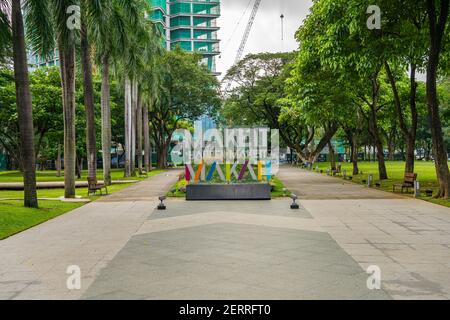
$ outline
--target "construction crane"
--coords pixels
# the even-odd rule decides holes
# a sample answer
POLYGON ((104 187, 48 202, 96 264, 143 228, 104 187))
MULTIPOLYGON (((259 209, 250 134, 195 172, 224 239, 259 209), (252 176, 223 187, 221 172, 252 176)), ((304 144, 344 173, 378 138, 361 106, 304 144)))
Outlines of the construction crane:
MULTIPOLYGON (((253 7, 251 14, 242 39, 235 59, 234 64, 235 65, 241 60, 252 28, 259 8, 262 0, 256 0, 253 7)), ((228 83, 224 92, 224 95, 228 93, 232 85, 234 79, 229 79, 228 83)))

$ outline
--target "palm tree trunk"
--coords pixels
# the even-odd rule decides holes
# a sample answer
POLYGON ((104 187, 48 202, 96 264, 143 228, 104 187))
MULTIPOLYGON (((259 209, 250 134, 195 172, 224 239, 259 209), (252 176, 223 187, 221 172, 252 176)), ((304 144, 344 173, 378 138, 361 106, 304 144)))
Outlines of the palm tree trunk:
POLYGON ((87 27, 84 20, 81 25, 81 64, 83 76, 84 95, 84 99, 86 118, 86 143, 87 153, 88 173, 88 177, 96 177, 97 161, 96 134, 95 129, 94 99, 94 93, 92 77, 92 66, 90 54, 90 49, 87 32, 87 27))
POLYGON ((57 151, 56 166, 57 173, 57 177, 61 177, 61 171, 62 167, 61 162, 61 146, 58 142, 57 151))
POLYGON ((143 151, 143 125, 142 104, 142 100, 140 96, 141 95, 138 95, 137 104, 137 110, 136 117, 137 125, 136 123, 137 129, 137 156, 138 168, 139 174, 142 174, 143 166, 143 159, 142 155, 143 151))
POLYGON ((111 185, 111 121, 110 98, 109 68, 109 55, 104 55, 102 59, 102 77, 101 100, 102 131, 102 140, 103 170, 103 174, 104 180, 107 185, 111 185))
POLYGON ((147 105, 143 104, 143 124, 144 144, 144 163, 145 169, 148 173, 151 169, 151 160, 152 162, 151 156, 150 135, 149 129, 149 125, 148 110, 147 105))
POLYGON ((132 90, 131 88, 132 93, 131 116, 131 132, 132 136, 131 141, 131 175, 135 177, 136 169, 136 131, 137 133, 136 122, 137 105, 138 95, 138 89, 137 80, 133 77, 132 84, 132 90))
POLYGON ((75 94, 75 52, 74 39, 69 40, 67 45, 63 45, 61 41, 59 41, 59 51, 60 55, 61 71, 63 94, 63 106, 64 128, 64 168, 65 194, 65 198, 74 198, 76 194, 75 189, 76 152, 76 146, 75 111, 76 107, 75 94))
POLYGON ((38 204, 36 186, 36 167, 35 162, 34 137, 32 100, 30 91, 26 50, 23 20, 21 9, 21 4, 20 0, 12 0, 12 22, 13 44, 14 72, 15 76, 17 109, 19 121, 21 148, 23 167, 24 195, 24 203, 25 207, 37 208, 38 204))
POLYGON ((132 120, 131 105, 131 82, 128 75, 125 80, 125 154, 125 177, 131 177, 131 154, 132 146, 131 148, 132 136, 132 126, 131 128, 132 123, 131 118, 132 120))

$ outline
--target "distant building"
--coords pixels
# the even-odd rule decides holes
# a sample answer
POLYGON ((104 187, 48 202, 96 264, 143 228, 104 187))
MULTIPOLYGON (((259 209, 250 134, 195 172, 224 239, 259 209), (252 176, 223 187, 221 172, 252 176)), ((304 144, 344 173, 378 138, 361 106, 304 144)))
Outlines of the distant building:
POLYGON ((216 58, 220 53, 219 45, 220 41, 217 37, 217 32, 220 28, 217 25, 217 20, 220 16, 220 0, 152 0, 151 2, 154 7, 154 11, 151 18, 157 25, 163 36, 167 50, 171 50, 178 46, 187 51, 193 51, 201 53, 203 57, 202 62, 207 65, 210 71, 217 75, 220 75, 216 70, 216 58))

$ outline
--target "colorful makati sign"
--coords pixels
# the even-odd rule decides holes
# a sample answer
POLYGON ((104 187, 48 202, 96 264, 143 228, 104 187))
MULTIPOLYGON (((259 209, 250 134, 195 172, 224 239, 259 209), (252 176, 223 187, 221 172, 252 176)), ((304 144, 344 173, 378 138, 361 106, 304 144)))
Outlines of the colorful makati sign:
POLYGON ((244 182, 244 176, 251 181, 257 182, 268 181, 279 171, 279 131, 266 128, 244 128, 219 130, 215 129, 210 129, 204 132, 201 128, 195 132, 193 137, 189 130, 177 130, 174 136, 181 137, 172 152, 173 160, 178 156, 185 166, 185 175, 188 183, 212 182, 215 173, 222 183, 238 182, 244 182))

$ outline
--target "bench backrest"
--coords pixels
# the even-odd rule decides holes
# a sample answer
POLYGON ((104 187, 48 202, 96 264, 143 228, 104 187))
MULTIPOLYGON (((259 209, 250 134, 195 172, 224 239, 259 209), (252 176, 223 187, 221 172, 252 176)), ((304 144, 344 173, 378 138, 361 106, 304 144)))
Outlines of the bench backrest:
POLYGON ((404 178, 404 182, 410 184, 414 184, 414 181, 418 180, 417 179, 417 174, 415 173, 406 173, 404 178))
POLYGON ((88 186, 89 188, 94 187, 97 185, 97 178, 95 177, 89 177, 87 178, 88 182, 88 186))

